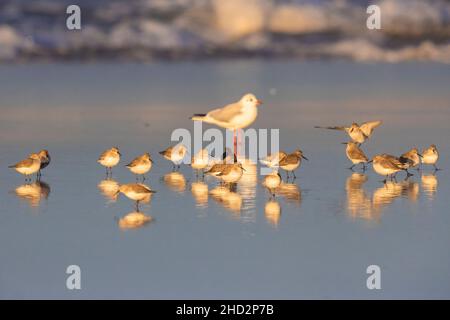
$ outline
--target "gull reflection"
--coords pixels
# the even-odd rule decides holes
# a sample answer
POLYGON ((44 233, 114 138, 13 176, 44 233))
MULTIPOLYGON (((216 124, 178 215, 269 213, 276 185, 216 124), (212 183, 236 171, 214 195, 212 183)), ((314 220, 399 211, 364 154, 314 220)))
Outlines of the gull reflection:
POLYGON ((352 173, 346 180, 347 207, 348 214, 353 218, 360 218, 372 220, 373 216, 372 215, 371 200, 363 189, 363 185, 368 179, 366 175, 361 173, 352 173))
POLYGON ((437 191, 438 184, 438 180, 436 175, 427 173, 429 174, 424 173, 423 175, 422 173, 421 180, 422 188, 425 194, 429 200, 433 200, 437 191))
POLYGON ((196 206, 202 208, 206 208, 208 204, 208 186, 206 183, 199 181, 191 183, 191 192, 196 203, 196 206))
POLYGON ((254 162, 249 159, 244 158, 240 158, 239 161, 241 162, 244 169, 243 174, 241 178, 237 184, 237 191, 241 197, 242 201, 242 213, 241 219, 244 221, 256 221, 256 196, 258 180, 257 173, 257 166, 254 162))
POLYGON ((282 197, 288 202, 294 203, 298 205, 300 205, 302 200, 301 189, 294 183, 282 182, 275 192, 276 195, 280 195, 282 197))
POLYGON ((119 228, 124 230, 127 229, 133 229, 141 227, 153 221, 153 218, 150 216, 138 211, 134 211, 127 214, 123 217, 118 220, 118 224, 119 228))
POLYGON ((232 212, 232 213, 237 214, 236 217, 240 217, 240 212, 242 208, 243 200, 242 196, 235 192, 224 186, 218 186, 211 190, 210 194, 213 199, 225 208, 232 212))
POLYGON ((273 226, 276 227, 280 224, 279 223, 281 215, 281 207, 279 203, 275 200, 269 200, 265 205, 265 209, 264 209, 266 221, 273 226))
POLYGON ((110 179, 101 180, 97 186, 103 196, 108 200, 112 202, 114 202, 117 200, 119 188, 119 183, 113 179, 109 178, 110 179))
POLYGON ((50 187, 47 183, 38 180, 32 183, 29 183, 18 186, 14 191, 17 197, 21 199, 26 201, 32 207, 38 207, 42 199, 47 199, 50 193, 50 187))
POLYGON ((177 171, 175 171, 167 174, 163 176, 163 181, 165 185, 169 187, 169 189, 173 191, 178 193, 182 193, 185 191, 186 187, 186 180, 184 176, 184 175, 177 171))

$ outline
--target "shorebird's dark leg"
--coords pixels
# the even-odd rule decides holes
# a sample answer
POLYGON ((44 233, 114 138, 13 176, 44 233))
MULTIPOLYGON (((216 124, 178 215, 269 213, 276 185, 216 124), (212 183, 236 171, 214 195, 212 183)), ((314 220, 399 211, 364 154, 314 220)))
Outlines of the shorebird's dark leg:
POLYGON ((353 169, 355 165, 354 163, 352 166, 348 168, 349 170, 353 171, 353 169))
POLYGON ((234 153, 234 157, 237 158, 237 141, 236 130, 233 130, 233 141, 234 153))
POLYGON ((367 168, 366 164, 364 162, 363 164, 363 172, 365 172, 367 168))
POLYGON ((139 201, 136 201, 135 206, 136 212, 139 212, 139 201))
POLYGON ((288 182, 289 178, 289 171, 286 171, 286 179, 288 182))
POLYGON ((435 171, 437 171, 442 170, 436 166, 436 164, 433 164, 435 171))
POLYGON ((296 178, 295 171, 292 171, 294 181, 296 178))
POLYGON ((405 170, 407 174, 408 179, 409 177, 415 175, 411 173, 407 170, 409 169, 405 169, 405 170))

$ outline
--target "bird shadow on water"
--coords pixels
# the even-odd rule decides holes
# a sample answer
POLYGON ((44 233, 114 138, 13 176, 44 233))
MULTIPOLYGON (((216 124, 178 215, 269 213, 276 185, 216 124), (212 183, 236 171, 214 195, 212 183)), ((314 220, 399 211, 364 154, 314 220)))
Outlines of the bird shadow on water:
POLYGON ((354 219, 362 219, 368 221, 379 223, 381 221, 382 213, 398 199, 405 199, 412 204, 417 204, 421 196, 422 190, 427 200, 434 200, 437 191, 438 181, 436 174, 427 173, 423 173, 418 177, 407 176, 402 180, 393 180, 382 183, 370 194, 364 187, 369 179, 366 174, 353 172, 346 180, 345 188, 346 192, 346 209, 348 216, 354 219), (420 183, 416 181, 420 179, 420 183))

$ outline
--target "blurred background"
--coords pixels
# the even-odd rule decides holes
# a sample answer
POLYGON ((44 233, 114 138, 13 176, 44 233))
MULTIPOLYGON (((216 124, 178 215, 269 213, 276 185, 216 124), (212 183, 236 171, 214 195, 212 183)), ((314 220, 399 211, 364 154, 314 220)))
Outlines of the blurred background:
POLYGON ((0 5, 0 62, 28 62, 51 60, 73 60, 77 61, 108 60, 141 61, 244 57, 315 59, 345 59, 359 61, 394 62, 407 61, 433 61, 450 63, 450 1, 440 0, 379 0, 375 1, 355 0, 153 0, 130 0, 126 1, 108 0, 91 1, 87 0, 1 0, 0 5), (66 27, 66 7, 70 4, 78 4, 81 8, 82 31, 69 31, 66 27), (381 9, 382 30, 367 30, 366 25, 368 4, 378 4, 381 9))

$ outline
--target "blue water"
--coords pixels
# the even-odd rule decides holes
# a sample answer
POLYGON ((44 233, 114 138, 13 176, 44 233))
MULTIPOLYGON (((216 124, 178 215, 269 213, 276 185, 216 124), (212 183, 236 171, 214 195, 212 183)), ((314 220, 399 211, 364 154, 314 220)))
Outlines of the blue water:
POLYGON ((244 61, 161 64, 106 64, 66 65, 60 64, 0 66, 0 298, 400 298, 450 298, 449 211, 449 125, 450 116, 449 69, 437 64, 418 64, 380 65, 322 62, 309 63, 244 61), (297 179, 277 194, 274 202, 263 188, 256 167, 249 166, 235 193, 218 198, 208 193, 218 185, 212 177, 199 182, 190 168, 183 165, 179 173, 171 173, 171 165, 157 153, 170 144, 170 133, 177 128, 194 129, 188 116, 238 99, 244 92, 253 92, 264 101, 254 128, 280 128, 280 147, 288 152, 300 147, 308 158, 297 172, 297 179), (350 172, 342 143, 347 140, 344 133, 314 129, 313 125, 335 125, 377 119, 385 121, 363 148, 369 156, 383 152, 399 155, 415 145, 421 149, 433 143, 438 146, 442 170, 434 174, 429 167, 405 181, 403 172, 398 175, 398 183, 383 184, 370 167, 363 175, 350 172), (102 150, 118 145, 123 156, 120 165, 113 170, 113 180, 122 183, 135 182, 135 177, 122 166, 147 150, 156 160, 146 182, 157 191, 149 203, 141 205, 140 211, 154 219, 142 227, 125 229, 119 226, 119 220, 134 210, 134 203, 122 195, 114 200, 97 187, 105 177, 104 169, 95 162, 102 150), (6 167, 43 147, 49 150, 53 162, 43 172, 41 185, 26 185, 24 178, 6 167), (81 290, 67 290, 66 285, 66 267, 74 264, 81 267, 81 290), (374 264, 381 267, 381 290, 368 290, 366 268, 374 264))

